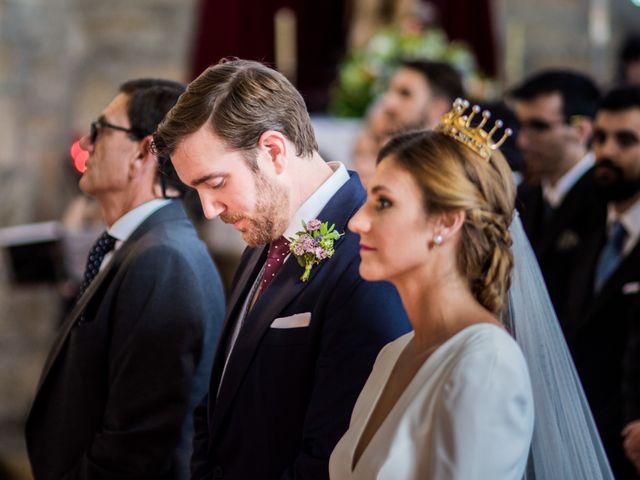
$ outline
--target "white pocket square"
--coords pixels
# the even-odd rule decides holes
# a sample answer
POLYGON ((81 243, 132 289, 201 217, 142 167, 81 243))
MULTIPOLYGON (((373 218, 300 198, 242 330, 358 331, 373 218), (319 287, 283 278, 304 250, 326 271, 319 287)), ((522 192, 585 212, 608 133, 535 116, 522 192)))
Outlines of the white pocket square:
POLYGON ((640 282, 631 282, 624 284, 622 288, 622 293, 625 294, 632 294, 640 292, 640 282))
POLYGON ((309 325, 311 318, 311 314, 312 313, 308 312, 301 313, 295 314, 291 316, 278 318, 273 321, 270 328, 284 329, 295 328, 307 327, 309 325))

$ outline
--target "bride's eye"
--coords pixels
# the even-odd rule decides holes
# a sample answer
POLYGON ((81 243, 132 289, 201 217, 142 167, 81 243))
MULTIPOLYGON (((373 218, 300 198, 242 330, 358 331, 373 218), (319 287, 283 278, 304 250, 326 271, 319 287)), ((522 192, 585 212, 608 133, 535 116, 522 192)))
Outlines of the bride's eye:
POLYGON ((383 210, 391 207, 392 206, 392 202, 388 199, 382 196, 381 196, 377 198, 375 202, 375 206, 376 210, 383 210))

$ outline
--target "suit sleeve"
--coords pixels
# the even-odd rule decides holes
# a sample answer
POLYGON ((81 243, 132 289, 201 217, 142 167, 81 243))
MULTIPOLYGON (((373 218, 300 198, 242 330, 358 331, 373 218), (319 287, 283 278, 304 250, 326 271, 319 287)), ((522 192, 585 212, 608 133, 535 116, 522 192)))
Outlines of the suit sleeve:
POLYGON ((109 393, 104 410, 103 424, 86 453, 66 478, 87 480, 100 479, 149 479, 162 478, 171 466, 174 452, 180 439, 183 423, 189 409, 193 377, 202 352, 203 323, 207 317, 202 299, 194 292, 201 292, 198 276, 179 252, 167 246, 156 246, 146 250, 128 266, 113 306, 107 373, 104 381, 108 383, 109 393))
POLYGON ((365 282, 357 274, 358 264, 354 261, 345 276, 355 279, 349 287, 339 283, 334 296, 326 305, 325 313, 326 317, 315 370, 315 381, 305 421, 302 443, 303 447, 291 467, 284 472, 283 479, 326 479, 328 475, 328 461, 333 448, 348 427, 353 407, 379 352, 383 346, 410 330, 407 318, 396 290, 389 284, 381 282, 365 282))
POLYGON ((624 424, 640 419, 640 299, 637 298, 630 315, 628 327, 629 331, 623 362, 623 379, 622 390, 623 394, 624 424))
POLYGON ((210 474, 210 470, 208 455, 209 433, 208 418, 207 409, 208 411, 208 395, 206 395, 194 411, 194 426, 193 453, 191 459, 191 476, 193 480, 201 480, 206 478, 210 474))

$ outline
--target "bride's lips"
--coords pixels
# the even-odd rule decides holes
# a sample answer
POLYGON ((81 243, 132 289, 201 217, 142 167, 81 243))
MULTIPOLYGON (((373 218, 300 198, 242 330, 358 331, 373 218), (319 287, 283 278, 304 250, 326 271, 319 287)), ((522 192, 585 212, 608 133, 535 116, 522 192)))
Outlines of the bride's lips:
POLYGON ((360 252, 366 252, 375 251, 376 249, 367 245, 360 243, 360 252))

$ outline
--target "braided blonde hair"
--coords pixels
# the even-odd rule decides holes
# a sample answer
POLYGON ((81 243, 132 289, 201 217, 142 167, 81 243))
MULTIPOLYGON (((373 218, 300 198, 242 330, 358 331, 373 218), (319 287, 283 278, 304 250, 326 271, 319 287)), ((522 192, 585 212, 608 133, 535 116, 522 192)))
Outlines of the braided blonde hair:
POLYGON ((380 151, 378 162, 390 156, 414 178, 423 195, 425 211, 431 214, 445 213, 463 210, 465 214, 465 221, 462 228, 457 263, 459 271, 467 280, 473 294, 480 304, 498 316, 504 306, 507 292, 510 284, 513 261, 509 228, 514 209, 515 189, 510 169, 502 154, 496 149, 488 161, 483 159, 468 147, 440 132, 427 131, 409 133, 395 137, 380 151))

